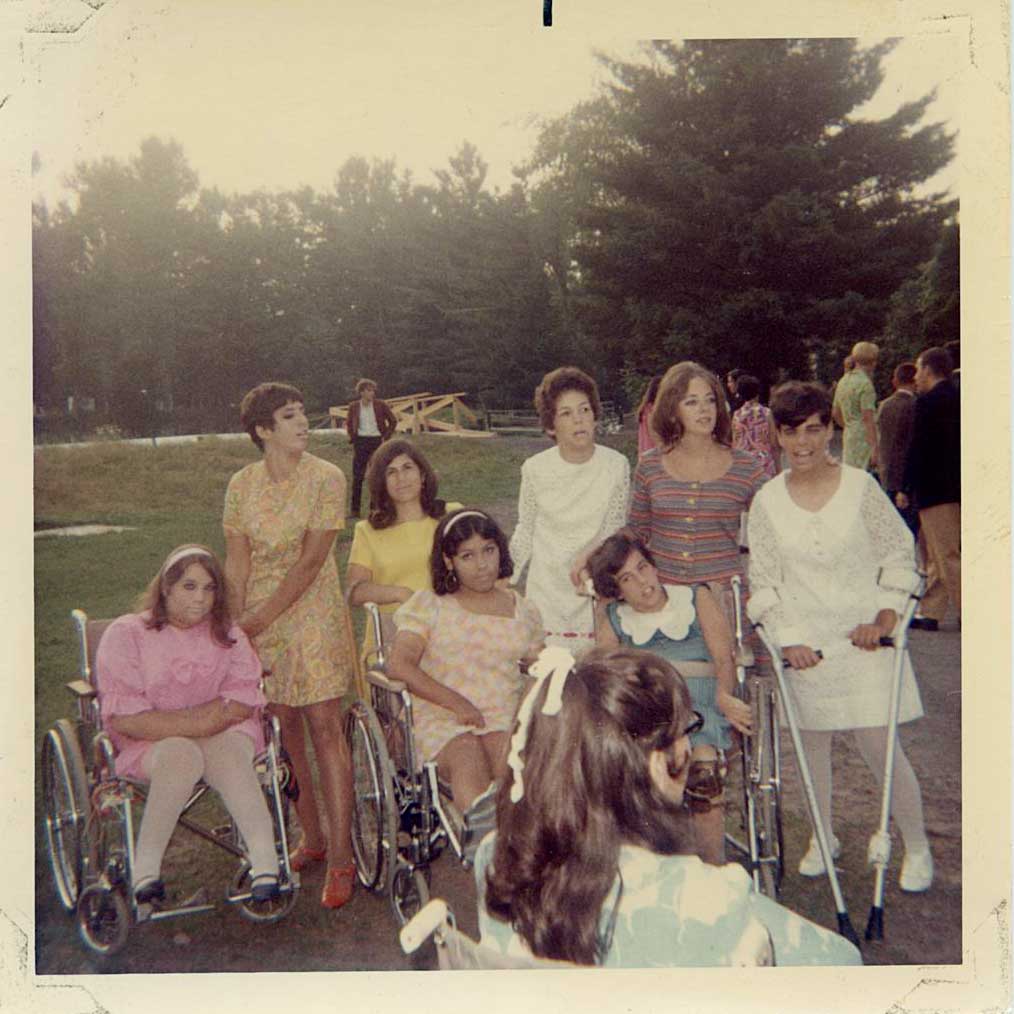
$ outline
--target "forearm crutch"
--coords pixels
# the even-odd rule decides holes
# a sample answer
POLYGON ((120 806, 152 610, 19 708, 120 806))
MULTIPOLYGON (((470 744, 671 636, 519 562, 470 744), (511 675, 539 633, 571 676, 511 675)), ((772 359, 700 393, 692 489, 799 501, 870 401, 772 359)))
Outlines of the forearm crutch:
POLYGON ((820 814, 808 762, 802 744, 794 702, 784 677, 784 667, 780 649, 772 643, 764 626, 758 623, 755 628, 770 655, 785 716, 797 761, 812 825, 825 866, 835 905, 839 933, 859 948, 860 941, 851 923, 838 879, 829 843, 820 814))
POLYGON ((894 662, 887 728, 887 743, 879 827, 871 837, 868 852, 868 862, 875 867, 874 893, 865 934, 866 940, 883 939, 883 901, 885 876, 890 857, 891 845, 889 830, 895 756, 897 744, 897 729, 904 664, 906 656, 908 627, 914 615, 924 587, 923 576, 909 570, 893 568, 881 570, 878 580, 880 587, 907 593, 909 597, 893 637, 881 638, 881 646, 894 646, 894 662))

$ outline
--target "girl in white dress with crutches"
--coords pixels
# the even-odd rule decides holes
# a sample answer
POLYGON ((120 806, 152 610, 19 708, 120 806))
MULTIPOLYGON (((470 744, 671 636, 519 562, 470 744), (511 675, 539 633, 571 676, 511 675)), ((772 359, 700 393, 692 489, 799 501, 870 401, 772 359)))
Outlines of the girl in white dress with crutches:
MULTIPOLYGON (((788 662, 786 677, 795 701, 802 738, 826 835, 835 858, 842 847, 831 831, 831 740, 835 730, 851 730, 861 757, 880 782, 885 774, 889 701, 892 684, 892 651, 880 650, 880 639, 892 635, 907 596, 891 587, 890 572, 915 572, 913 539, 903 520, 872 477, 860 470, 839 464, 827 454, 832 434, 830 398, 820 384, 789 382, 773 392, 771 404, 780 444, 787 457, 788 469, 759 490, 749 512, 751 619, 763 625, 788 662)), ((892 814, 906 846, 899 882, 903 891, 926 891, 932 883, 933 865, 925 832, 921 795, 916 776, 899 743, 895 754, 892 814)), ((904 659, 898 721, 909 722, 924 714, 908 657, 904 659)), ((822 876, 826 867, 813 837, 798 870, 806 876, 822 876)))

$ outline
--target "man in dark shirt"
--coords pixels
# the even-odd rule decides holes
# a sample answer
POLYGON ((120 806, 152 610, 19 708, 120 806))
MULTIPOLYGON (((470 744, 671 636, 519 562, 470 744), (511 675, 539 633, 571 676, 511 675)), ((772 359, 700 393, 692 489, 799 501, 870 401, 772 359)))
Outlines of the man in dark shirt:
POLYGON ((356 384, 356 392, 360 397, 349 405, 346 426, 353 448, 353 477, 350 512, 350 517, 359 517, 362 488, 369 459, 375 450, 390 437, 396 427, 396 420, 392 411, 387 404, 376 396, 377 382, 364 377, 356 384))
MULTIPOLYGON (((903 478, 908 451, 911 443, 916 399, 915 380, 916 366, 910 362, 904 362, 895 367, 892 377, 893 394, 882 401, 877 411, 878 443, 879 454, 878 471, 882 486, 892 503, 896 502, 896 495, 903 490, 903 478)), ((918 522, 916 509, 910 505, 900 512, 914 534, 917 530, 918 522)))
POLYGON ((950 382, 951 360, 946 349, 935 347, 922 352, 916 363, 915 387, 918 393, 914 416, 913 438, 906 461, 903 489, 895 498, 900 509, 912 502, 918 510, 920 524, 926 540, 928 581, 921 605, 921 613, 912 622, 917 629, 936 630, 949 598, 957 612, 960 625, 961 605, 960 511, 960 400, 957 388, 950 382))

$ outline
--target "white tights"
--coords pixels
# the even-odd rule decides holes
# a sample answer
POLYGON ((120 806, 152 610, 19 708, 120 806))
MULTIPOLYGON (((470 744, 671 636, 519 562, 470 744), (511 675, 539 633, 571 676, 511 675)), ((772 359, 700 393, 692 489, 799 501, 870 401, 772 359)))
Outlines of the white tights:
POLYGON ((145 877, 159 877, 163 856, 179 817, 197 781, 202 778, 219 793, 227 809, 235 820, 249 851, 252 878, 262 874, 277 874, 278 869, 272 821, 253 766, 254 744, 249 736, 236 730, 229 729, 208 738, 170 737, 156 742, 143 759, 142 766, 150 786, 135 850, 134 883, 140 883, 145 877))
MULTIPOLYGON (((896 744, 892 790, 891 813, 901 834, 907 851, 921 849, 927 846, 920 788, 914 772, 899 742, 896 744)), ((831 833, 831 753, 832 731, 801 731, 801 736, 825 830, 830 840, 831 833)), ((886 763, 887 727, 851 729, 860 756, 876 777, 878 785, 882 786, 886 763)))

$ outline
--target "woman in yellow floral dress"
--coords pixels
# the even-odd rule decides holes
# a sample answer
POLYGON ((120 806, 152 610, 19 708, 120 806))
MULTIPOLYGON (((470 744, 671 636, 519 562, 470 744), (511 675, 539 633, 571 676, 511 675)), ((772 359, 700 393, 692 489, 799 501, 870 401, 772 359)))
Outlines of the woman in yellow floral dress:
POLYGON ((265 692, 278 719, 301 791, 296 806, 304 837, 291 859, 295 870, 328 859, 321 904, 338 909, 352 896, 355 870, 350 841, 352 788, 350 756, 343 733, 340 700, 354 670, 354 656, 333 549, 337 531, 344 527, 345 479, 338 467, 305 452, 309 430, 300 390, 286 384, 264 383, 247 393, 241 405, 241 422, 264 457, 234 474, 227 489, 223 521, 227 548, 226 571, 235 616, 253 642, 268 675, 265 692), (322 826, 306 751, 304 721, 308 727, 319 771, 327 827, 322 826))

